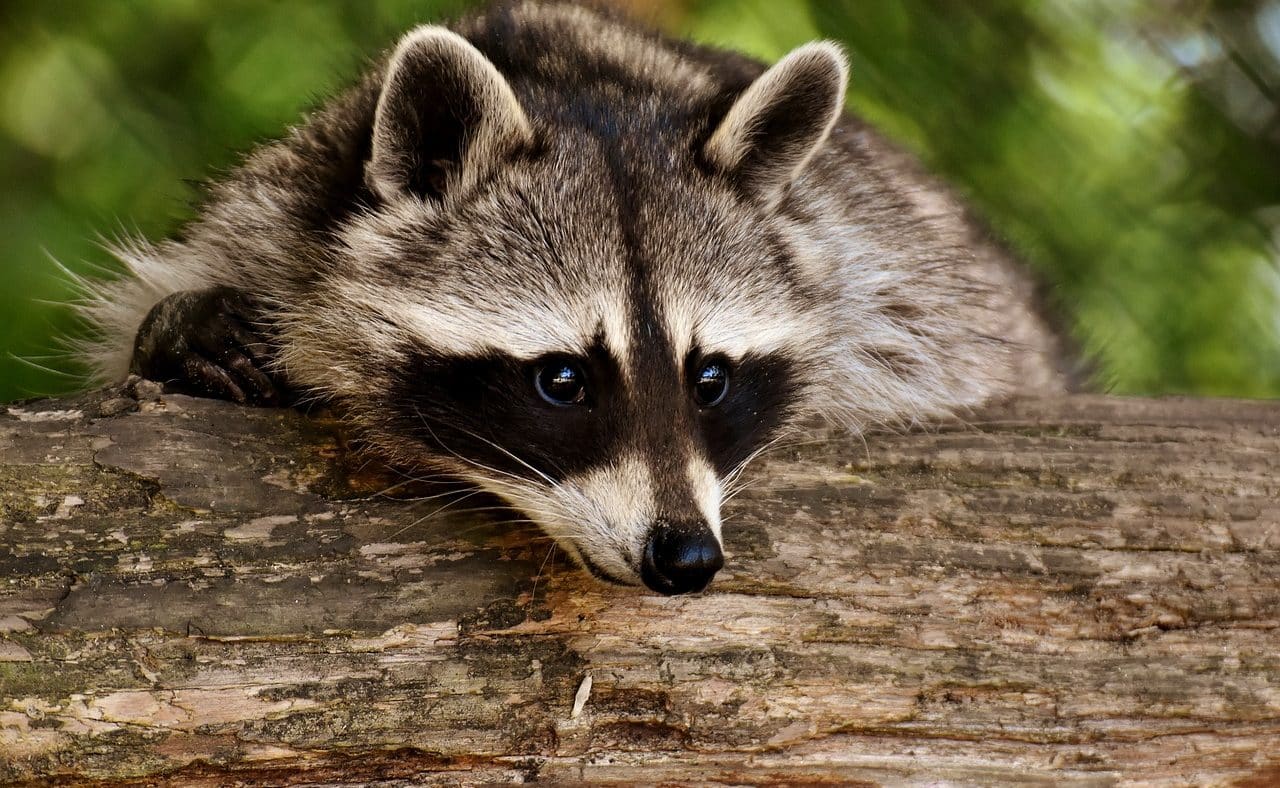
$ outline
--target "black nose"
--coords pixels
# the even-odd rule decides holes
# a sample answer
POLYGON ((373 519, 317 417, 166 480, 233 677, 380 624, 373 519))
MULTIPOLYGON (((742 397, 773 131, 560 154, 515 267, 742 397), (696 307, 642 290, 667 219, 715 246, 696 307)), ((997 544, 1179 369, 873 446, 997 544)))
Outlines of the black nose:
POLYGON ((662 594, 671 595, 695 592, 704 589, 725 562, 719 542, 708 526, 702 522, 674 523, 659 521, 653 528, 645 547, 641 568, 641 578, 648 587, 662 594))

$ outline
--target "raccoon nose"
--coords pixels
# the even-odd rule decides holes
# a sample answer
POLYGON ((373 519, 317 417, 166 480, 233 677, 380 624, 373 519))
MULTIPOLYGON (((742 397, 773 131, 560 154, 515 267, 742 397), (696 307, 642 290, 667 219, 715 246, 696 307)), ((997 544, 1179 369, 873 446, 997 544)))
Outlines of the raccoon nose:
POLYGON ((724 562, 723 554, 718 540, 706 524, 699 522, 674 523, 659 521, 650 532, 641 563, 641 579, 650 589, 666 595, 684 594, 699 591, 706 587, 724 562))

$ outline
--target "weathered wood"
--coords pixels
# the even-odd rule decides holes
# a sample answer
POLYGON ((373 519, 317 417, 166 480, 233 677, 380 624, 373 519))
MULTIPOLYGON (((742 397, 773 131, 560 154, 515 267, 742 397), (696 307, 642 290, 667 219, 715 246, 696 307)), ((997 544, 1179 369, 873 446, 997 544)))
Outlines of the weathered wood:
POLYGON ((370 494, 391 481, 353 462, 326 421, 181 397, 101 392, 74 400, 26 403, 0 416, 0 781, 89 780, 182 784, 524 780, 764 782, 821 781, 1100 784, 1137 781, 1266 785, 1280 783, 1280 403, 1136 400, 1094 397, 1012 404, 929 431, 856 440, 823 434, 758 464, 756 482, 727 508, 728 566, 706 595, 672 599, 598 585, 548 555, 547 541, 501 524, 502 512, 450 514, 476 505, 476 498, 408 501, 370 494), (573 705, 587 676, 593 682, 577 717, 573 705))

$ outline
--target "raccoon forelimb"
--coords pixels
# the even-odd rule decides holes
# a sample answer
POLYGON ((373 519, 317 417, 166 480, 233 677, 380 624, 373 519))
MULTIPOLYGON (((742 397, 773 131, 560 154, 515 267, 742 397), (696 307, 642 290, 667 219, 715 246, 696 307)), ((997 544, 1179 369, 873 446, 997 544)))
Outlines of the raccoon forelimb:
POLYGON ((287 401, 287 387, 272 369, 268 338, 262 322, 262 308, 246 293, 229 286, 179 292, 164 298, 151 309, 139 329, 134 346, 131 371, 149 379, 163 382, 174 391, 226 399, 244 404, 277 405, 287 401))

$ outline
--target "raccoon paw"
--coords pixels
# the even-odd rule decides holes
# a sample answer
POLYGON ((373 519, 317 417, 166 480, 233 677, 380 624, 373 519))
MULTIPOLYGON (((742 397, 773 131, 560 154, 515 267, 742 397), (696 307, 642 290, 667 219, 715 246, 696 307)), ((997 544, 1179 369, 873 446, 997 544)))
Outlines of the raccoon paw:
POLYGON ((164 383, 169 390, 201 396, 231 400, 242 404, 273 405, 285 404, 288 392, 282 381, 270 373, 270 347, 262 330, 257 325, 263 311, 248 294, 228 286, 200 290, 184 291, 168 296, 153 307, 140 327, 135 342, 130 371, 146 378, 164 383))

